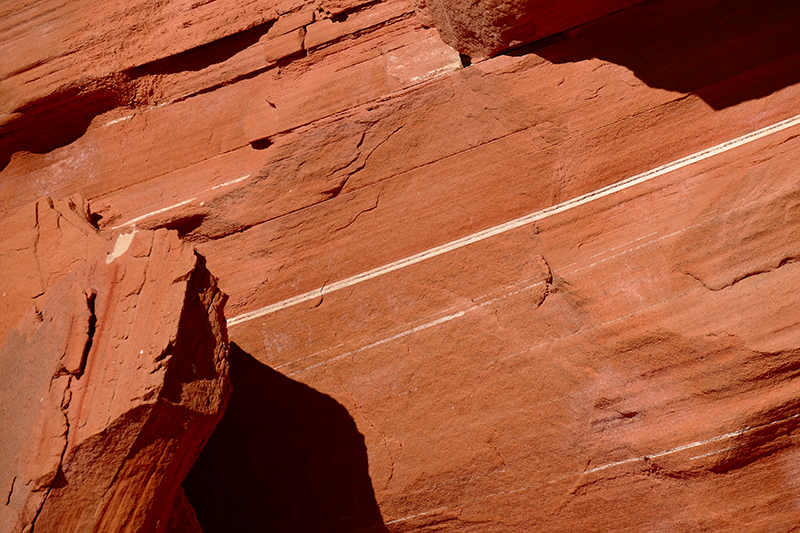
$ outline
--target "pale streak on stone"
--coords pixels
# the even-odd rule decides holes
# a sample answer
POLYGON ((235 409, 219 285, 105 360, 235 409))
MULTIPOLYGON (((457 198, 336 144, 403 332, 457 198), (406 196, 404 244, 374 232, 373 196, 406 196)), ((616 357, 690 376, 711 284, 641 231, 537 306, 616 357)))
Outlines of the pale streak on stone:
POLYGON ((216 189, 232 185, 243 181, 249 178, 251 174, 249 174, 239 178, 225 182, 221 184, 211 187, 210 191, 211 190, 216 190, 216 189))
MULTIPOLYGON (((706 223, 708 218, 717 212, 713 212, 702 218, 703 220, 665 235, 660 236, 633 247, 629 247, 620 252, 580 267, 563 271, 562 275, 567 276, 596 266, 644 248, 653 244, 673 237, 706 223)), ((376 342, 351 351, 330 360, 331 361, 340 359, 344 357, 384 343, 399 337, 414 333, 427 327, 415 326, 406 332, 381 341, 376 342)), ((531 288, 543 282, 539 281, 516 291, 512 291, 483 303, 464 310, 463 315, 483 306, 507 297, 512 296, 531 288)), ((531 279, 526 279, 501 288, 473 299, 473 302, 484 299, 494 294, 528 282, 531 279)), ((311 354, 301 358, 275 367, 277 369, 292 365, 330 350, 342 346, 341 344, 311 354)), ((649 234, 612 248, 608 251, 617 250, 657 234, 653 232, 649 234)), ((538 344, 510 355, 500 360, 506 360, 528 351, 543 344, 538 344)), ((444 310, 424 318, 422 320, 454 310, 457 306, 444 310)), ((600 324, 606 326, 630 315, 600 324)), ((309 367, 305 369, 296 371, 289 375, 294 375, 314 367, 309 367)), ((595 254, 588 259, 597 257, 603 254, 595 254)), ((654 305, 659 305, 669 300, 663 300, 654 305)), ((579 263, 573 263, 564 268, 577 265, 579 263)), ((755 201, 745 205, 746 207, 755 203, 755 201)), ((459 317, 451 314, 452 319, 459 317)), ((682 293, 678 296, 686 295, 682 293)), ((318 366, 322 363, 313 366, 318 366)))
MULTIPOLYGON (((628 241, 613 247, 607 249, 601 252, 564 266, 565 270, 578 264, 604 255, 637 242, 656 235, 659 232, 655 231, 640 237, 632 241, 628 241)), ((604 259, 596 261, 593 265, 610 258, 613 258, 628 252, 630 247, 619 254, 615 254, 604 259)))
POLYGON ((414 76, 410 80, 410 84, 417 84, 422 82, 427 81, 453 71, 463 68, 460 63, 457 65, 447 65, 433 70, 423 75, 414 76))
POLYGON ((435 326, 462 316, 473 309, 462 311, 441 318, 423 325, 414 327, 406 331, 388 338, 377 341, 373 343, 345 353, 331 359, 318 363, 288 374, 289 376, 310 370, 317 367, 331 363, 357 353, 389 342, 435 326))
MULTIPOLYGON (((197 198, 195 197, 178 203, 146 214, 135 218, 123 224, 114 227, 111 229, 117 229, 135 224, 140 221, 153 216, 182 206, 197 200, 197 198)), ((248 179, 250 176, 249 174, 239 178, 211 187, 210 191, 223 187, 232 185, 248 179)))
POLYGON ((182 206, 192 202, 196 200, 196 198, 191 198, 181 202, 146 214, 135 218, 123 224, 114 227, 111 229, 117 229, 128 226, 132 225, 140 221, 150 217, 182 206))
MULTIPOLYGON (((748 427, 704 440, 694 442, 656 453, 628 459, 601 466, 582 472, 572 475, 580 475, 592 473, 600 471, 627 463, 661 457, 708 444, 732 438, 763 429, 767 427, 788 421, 795 418, 800 417, 800 412, 788 417, 770 422, 761 425, 748 427)), ((704 457, 712 454, 707 454, 691 458, 690 460, 704 457)))
POLYGON ((386 59, 386 73, 388 77, 396 79, 401 87, 407 88, 434 79, 446 74, 463 68, 458 52, 445 44, 437 37, 429 37, 415 43, 389 52, 384 55, 386 59))
MULTIPOLYGON (((621 252, 595 261, 590 264, 579 267, 572 270, 565 270, 562 275, 568 275, 592 268, 598 265, 615 259, 623 255, 637 251, 653 244, 676 236, 690 230, 705 224, 708 220, 700 220, 699 222, 653 239, 633 247, 628 248, 621 252)), ((648 235, 625 244, 628 245, 654 235, 654 232, 648 235)), ((578 263, 573 263, 567 266, 573 266, 578 263)), ((621 248, 616 247, 611 250, 621 248)))
POLYGON ((690 461, 699 459, 726 452, 735 449, 741 448, 743 445, 742 444, 731 446, 696 456, 689 458, 690 461))
MULTIPOLYGON (((704 440, 691 443, 660 452, 607 464, 585 471, 571 473, 549 481, 533 484, 510 490, 493 493, 461 503, 472 503, 486 500, 490 498, 523 492, 529 490, 587 474, 600 471, 622 465, 668 455, 707 444, 724 440, 759 430, 800 417, 800 412, 788 417, 770 422, 761 425, 748 427, 704 440)), ((405 521, 419 516, 423 516, 454 508, 450 507, 442 507, 423 513, 386 522, 387 525, 398 522, 405 521)), ((689 458, 693 460, 738 447, 734 446, 708 454, 689 458)))
MULTIPOLYGON (((332 358, 296 371, 287 375, 295 375, 332 362, 338 360, 342 359, 360 352, 395 340, 461 317, 471 312, 500 300, 523 292, 538 285, 544 284, 544 281, 539 281, 522 288, 497 297, 454 313, 409 329, 395 335, 382 339, 332 358)), ((276 370, 314 356, 325 351, 323 350, 297 360, 274 367, 276 370)), ((479 300, 488 295, 484 295, 475 299, 479 300)))
POLYGON ((118 235, 112 252, 108 254, 105 260, 106 264, 109 264, 117 258, 122 256, 128 249, 137 230, 134 229, 132 232, 118 235))
POLYGON ((555 215, 589 203, 717 155, 787 129, 800 123, 800 114, 793 117, 709 148, 607 186, 499 225, 442 245, 319 288, 258 309, 235 316, 226 322, 229 327, 261 317, 389 273, 446 253, 555 215))
POLYGON ((103 127, 105 127, 118 123, 128 120, 135 116, 136 115, 133 114, 126 116, 112 120, 102 126, 103 127))
POLYGON ((385 523, 385 525, 389 525, 406 521, 416 518, 433 514, 437 512, 447 510, 447 507, 442 507, 433 510, 408 516, 401 518, 392 520, 385 523))
MULTIPOLYGON (((456 305, 408 323, 392 329, 396 330, 415 322, 423 322, 422 326, 413 326, 407 330, 411 332, 427 329, 427 327, 421 327, 431 323, 425 321, 437 316, 451 313, 452 318, 459 318, 453 315, 460 306, 456 305)), ((297 364, 305 360, 319 355, 334 349, 350 344, 355 341, 348 343, 341 343, 310 354, 295 360, 273 367, 275 370, 291 365, 297 364)), ((544 282, 538 281, 532 284, 515 291, 512 291, 498 297, 494 297, 488 301, 470 308, 462 309, 465 313, 469 312, 480 307, 526 290, 544 282)), ((500 288, 472 299, 473 302, 485 299, 497 293, 529 282, 532 278, 529 278, 500 288)), ((375 345, 381 344, 384 342, 377 342, 343 354, 348 355, 375 345)), ((391 337, 392 339, 402 336, 406 334, 398 334, 391 337)), ((343 357, 337 355, 336 359, 343 357)))

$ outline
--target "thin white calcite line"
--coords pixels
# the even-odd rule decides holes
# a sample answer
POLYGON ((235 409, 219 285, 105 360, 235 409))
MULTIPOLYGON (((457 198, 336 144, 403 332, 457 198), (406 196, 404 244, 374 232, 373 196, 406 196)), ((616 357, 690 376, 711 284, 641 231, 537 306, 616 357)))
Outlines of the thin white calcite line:
MULTIPOLYGON (((148 218, 168 211, 182 206, 197 200, 197 196, 183 201, 157 210, 137 217, 123 224, 114 227, 111 229, 118 229, 124 227, 129 226, 148 218)), ((233 185, 241 182, 251 177, 249 174, 212 187, 205 192, 213 191, 217 189, 233 185)))
POLYGON ((450 64, 440 67, 421 75, 415 76, 410 79, 410 84, 411 86, 437 78, 443 75, 463 68, 460 62, 450 64))
POLYGON ((229 327, 249 321, 320 297, 325 295, 372 279, 489 238, 578 207, 627 189, 685 167, 745 145, 800 124, 800 114, 766 127, 639 174, 530 214, 396 261, 267 306, 232 317, 226 322, 229 327))
MULTIPOLYGON (((643 461, 676 453, 708 444, 721 441, 756 431, 800 417, 800 412, 791 416, 756 426, 748 427, 704 440, 694 442, 663 451, 611 463, 585 471, 575 472, 550 480, 528 485, 518 488, 489 494, 463 502, 459 502, 455 505, 436 508, 425 512, 388 521, 386 525, 402 522, 415 518, 453 509, 461 508, 465 505, 487 500, 491 498, 501 497, 540 488, 547 485, 556 483, 588 474, 639 461, 643 461)), ((740 447, 738 444, 718 451, 690 458, 689 460, 693 460, 740 447)))
MULTIPOLYGON (((643 461, 661 457, 736 437, 756 431, 800 417, 800 412, 796 414, 780 419, 756 426, 751 426, 703 440, 697 441, 679 446, 663 451, 631 458, 607 464, 576 473, 551 481, 554 482, 569 477, 594 473, 625 464, 639 461, 643 461)), ((739 447, 740 446, 731 446, 727 448, 706 454, 691 457, 689 460, 694 460, 739 447)))
POLYGON ((230 186, 243 181, 251 177, 250 176, 249 174, 239 178, 225 182, 221 184, 211 187, 211 191, 221 188, 225 187, 230 186))
MULTIPOLYGON (((624 250, 589 264, 570 270, 560 271, 562 276, 568 276, 637 251, 684 233, 720 216, 717 210, 701 217, 700 222, 657 237, 635 246, 629 246, 657 234, 655 231, 647 235, 615 247, 609 250, 615 251, 627 246, 624 250)), ((463 309, 463 313, 455 313, 448 316, 448 320, 437 320, 409 328, 402 333, 382 340, 373 342, 335 357, 331 359, 300 370, 293 371, 290 375, 296 375, 304 371, 342 358, 385 343, 400 337, 415 333, 444 322, 458 318, 476 309, 514 295, 529 289, 544 282, 540 281, 514 291, 508 292, 478 305, 463 309)), ((346 342, 336 345, 275 367, 276 370, 285 367, 298 364, 302 361, 319 355, 330 350, 344 346, 346 342)), ((473 302, 484 300, 498 293, 531 281, 531 279, 524 280, 505 286, 473 299, 473 302)), ((686 295, 688 291, 657 302, 643 309, 644 311, 686 295)), ((633 313, 595 325, 594 328, 607 326, 625 318, 629 318, 633 313)), ((542 342, 499 360, 505 360, 543 345, 542 342)), ((453 311, 460 306, 454 306, 424 318, 421 321, 453 311)), ((754 205, 758 201, 753 201, 742 207, 754 205)), ((595 254, 588 259, 597 257, 603 254, 595 254)), ((573 263, 567 266, 574 266, 579 263, 573 263)))
POLYGON ((380 340, 368 345, 321 362, 309 366, 297 371, 287 374, 290 376, 316 368, 320 366, 329 364, 335 361, 340 360, 360 352, 389 342, 438 325, 460 317, 467 313, 470 310, 458 312, 419 326, 414 327, 401 333, 385 339, 380 340))
POLYGON ((103 125, 102 127, 106 127, 115 124, 128 120, 134 117, 135 113, 130 115, 124 116, 110 121, 103 125))
POLYGON ((385 525, 390 525, 410 520, 412 519, 430 515, 438 512, 443 511, 449 509, 446 507, 441 507, 433 510, 404 517, 392 520, 385 523, 385 525))
POLYGON ((740 448, 744 446, 743 444, 738 444, 736 445, 730 446, 717 450, 696 456, 689 458, 689 460, 697 460, 729 451, 740 448))
POLYGON ((182 206, 190 203, 196 200, 196 198, 191 198, 167 207, 165 207, 160 209, 135 218, 123 224, 114 227, 111 229, 118 229, 124 227, 133 225, 140 221, 148 218, 168 211, 182 206))
MULTIPOLYGON (((513 296, 537 286, 545 284, 545 281, 539 280, 531 284, 522 288, 502 295, 472 306, 423 324, 414 326, 397 334, 381 339, 366 345, 344 353, 332 358, 289 373, 288 375, 295 375, 332 362, 343 359, 358 353, 390 342, 462 317, 476 310, 506 298, 513 296)), ((276 370, 291 365, 296 365, 301 361, 315 356, 327 351, 327 349, 309 355, 300 359, 296 360, 274 367, 276 370)), ((476 300, 484 299, 486 295, 476 298, 476 300)), ((511 286, 520 284, 518 283, 511 286)))

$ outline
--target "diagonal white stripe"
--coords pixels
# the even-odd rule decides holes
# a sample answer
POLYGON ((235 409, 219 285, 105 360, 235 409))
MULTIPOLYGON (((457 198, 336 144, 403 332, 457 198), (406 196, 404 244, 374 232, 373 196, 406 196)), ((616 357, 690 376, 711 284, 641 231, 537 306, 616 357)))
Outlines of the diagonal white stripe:
POLYGON ((261 317, 281 310, 406 267, 534 222, 583 205, 653 179, 679 169, 731 150, 784 130, 800 123, 800 114, 790 118, 734 139, 696 153, 577 197, 482 231, 379 267, 267 306, 228 319, 227 323, 229 327, 261 317))
POLYGON ((146 214, 135 218, 123 224, 118 225, 113 227, 112 230, 133 225, 140 221, 155 215, 160 214, 165 212, 187 204, 192 202, 196 200, 196 198, 191 198, 181 202, 146 214))

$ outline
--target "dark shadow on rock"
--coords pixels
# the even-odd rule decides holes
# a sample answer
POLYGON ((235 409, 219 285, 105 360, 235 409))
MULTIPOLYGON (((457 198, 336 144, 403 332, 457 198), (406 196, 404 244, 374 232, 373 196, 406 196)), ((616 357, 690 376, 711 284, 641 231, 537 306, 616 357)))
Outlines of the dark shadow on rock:
POLYGON ((19 151, 43 154, 72 143, 85 134, 93 119, 99 115, 124 104, 124 95, 118 90, 112 87, 79 88, 75 87, 48 96, 17 110, 18 116, 0 128, 0 172, 8 165, 13 154, 19 151))
POLYGON ((149 63, 129 69, 126 74, 132 79, 150 75, 163 75, 191 71, 199 71, 212 65, 222 63, 242 51, 258 42, 260 38, 266 34, 275 23, 273 19, 250 28, 176 54, 155 60, 149 63))
POLYGON ((793 436, 800 425, 800 400, 794 398, 781 404, 751 414, 742 420, 737 422, 737 426, 741 428, 741 433, 733 438, 733 442, 729 444, 724 452, 718 454, 710 469, 717 473, 726 473, 739 469, 766 458, 773 454, 793 448, 793 436))
POLYGON ((47 96, 15 111, 16 117, 0 127, 0 172, 8 165, 13 154, 20 151, 43 154, 72 143, 84 135, 93 119, 97 116, 118 107, 131 105, 138 79, 147 76, 159 76, 191 71, 198 71, 227 60, 256 43, 270 30, 275 21, 271 20, 239 32, 176 54, 125 70, 119 75, 85 82, 86 86, 72 87, 47 96))
POLYGON ((233 392, 223 418, 182 485, 205 533, 254 532, 386 532, 370 480, 364 439, 346 409, 332 398, 273 370, 232 344, 230 352, 231 376, 233 392))
POLYGON ((574 62, 595 58, 627 67, 648 86, 698 95, 713 108, 719 110, 745 101, 762 97, 800 81, 800 3, 795 0, 650 0, 589 23, 571 32, 572 37, 543 48, 537 43, 507 53, 514 55, 534 53, 554 63, 574 62))

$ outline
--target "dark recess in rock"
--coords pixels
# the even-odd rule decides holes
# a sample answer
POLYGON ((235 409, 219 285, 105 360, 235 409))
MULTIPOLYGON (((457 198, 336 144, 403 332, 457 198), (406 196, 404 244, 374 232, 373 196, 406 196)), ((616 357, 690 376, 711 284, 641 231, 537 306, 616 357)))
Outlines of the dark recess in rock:
POLYGON ((726 2, 685 0, 667 3, 650 0, 582 26, 572 38, 543 49, 536 43, 509 53, 514 56, 532 52, 554 63, 576 62, 596 58, 624 66, 650 87, 695 94, 717 110, 762 97, 799 82, 800 41, 797 37, 797 29, 800 25, 800 4, 793 0, 735 0, 726 2))
POLYGON ((137 107, 148 102, 137 102, 135 95, 137 87, 145 77, 166 75, 189 71, 198 71, 225 61, 254 44, 269 31, 275 21, 271 20, 206 44, 123 71, 120 75, 85 81, 76 86, 53 94, 16 110, 17 116, 4 125, 0 124, 0 172, 8 165, 13 154, 20 151, 44 154, 72 143, 84 135, 93 119, 99 115, 121 106, 137 107))
POLYGON ((273 25, 275 21, 271 20, 243 31, 230 35, 209 43, 130 69, 126 73, 132 80, 143 76, 171 74, 188 71, 198 71, 215 64, 224 62, 240 52, 258 42, 260 38, 268 32, 273 25))
POLYGON ((182 485, 205 533, 239 531, 378 532, 386 531, 375 497, 368 471, 368 464, 364 439, 346 409, 332 398, 298 382, 293 381, 259 362, 233 343, 229 349, 233 392, 222 420, 182 485))
POLYGON ((0 172, 8 165, 12 154, 19 151, 26 151, 38 154, 44 154, 72 143, 84 134, 95 117, 124 104, 124 99, 119 92, 110 87, 103 87, 90 89, 76 87, 49 96, 18 110, 18 116, 0 127, 0 172))

